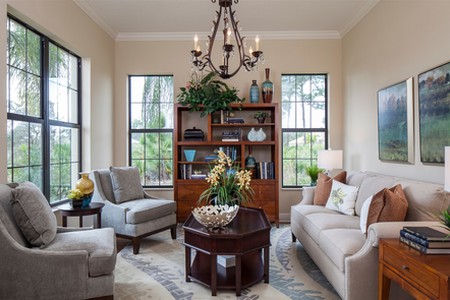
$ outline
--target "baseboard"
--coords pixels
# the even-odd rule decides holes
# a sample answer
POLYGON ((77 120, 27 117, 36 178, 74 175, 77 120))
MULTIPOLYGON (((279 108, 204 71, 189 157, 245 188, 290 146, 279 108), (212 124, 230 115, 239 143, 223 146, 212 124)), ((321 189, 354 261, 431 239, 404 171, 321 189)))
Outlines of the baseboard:
POLYGON ((279 219, 280 223, 290 223, 290 213, 280 213, 279 215, 279 219))

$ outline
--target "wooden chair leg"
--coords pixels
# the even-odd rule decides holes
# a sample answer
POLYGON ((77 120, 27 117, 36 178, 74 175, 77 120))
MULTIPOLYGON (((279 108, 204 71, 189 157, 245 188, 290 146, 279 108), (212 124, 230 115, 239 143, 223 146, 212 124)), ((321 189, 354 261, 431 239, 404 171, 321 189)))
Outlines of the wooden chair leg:
POLYGON ((176 239, 177 235, 176 230, 176 225, 170 229, 171 233, 171 235, 172 239, 176 239))
POLYGON ((135 255, 139 253, 140 245, 141 238, 139 237, 134 237, 132 240, 133 250, 133 254, 135 254, 135 255))

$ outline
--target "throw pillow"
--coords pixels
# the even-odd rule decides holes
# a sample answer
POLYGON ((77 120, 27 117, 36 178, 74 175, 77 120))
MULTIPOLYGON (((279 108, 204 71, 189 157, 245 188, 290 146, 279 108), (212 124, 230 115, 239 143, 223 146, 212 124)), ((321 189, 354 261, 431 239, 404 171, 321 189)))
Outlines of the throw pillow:
POLYGON ((346 171, 343 171, 331 178, 325 174, 324 173, 320 173, 318 179, 314 195, 314 199, 313 202, 315 205, 325 205, 330 195, 331 190, 332 186, 332 181, 335 180, 345 184, 346 180, 346 171))
POLYGON ((332 188, 328 199, 325 207, 331 209, 336 210, 343 213, 347 215, 354 215, 354 211, 355 205, 358 189, 358 187, 354 186, 350 186, 335 180, 332 180, 332 188))
POLYGON ((368 226, 367 225, 368 216, 369 212, 369 208, 373 198, 373 194, 372 196, 369 196, 364 202, 361 209, 360 218, 360 228, 363 234, 365 234, 367 231, 368 226))
POLYGON ((408 206, 408 202, 404 193, 401 185, 399 184, 391 188, 385 188, 380 191, 374 195, 369 207, 366 229, 373 223, 382 222, 391 222, 402 221, 405 219, 408 206))
POLYGON ((26 239, 32 246, 43 247, 52 242, 56 235, 57 227, 57 222, 56 217, 51 208, 47 200, 38 187, 30 182, 19 183, 16 187, 13 185, 11 202, 13 214, 16 222, 26 239))
POLYGON ((137 167, 110 167, 110 173, 112 184, 113 191, 116 203, 121 203, 132 200, 144 198, 144 194, 140 179, 139 171, 137 167))

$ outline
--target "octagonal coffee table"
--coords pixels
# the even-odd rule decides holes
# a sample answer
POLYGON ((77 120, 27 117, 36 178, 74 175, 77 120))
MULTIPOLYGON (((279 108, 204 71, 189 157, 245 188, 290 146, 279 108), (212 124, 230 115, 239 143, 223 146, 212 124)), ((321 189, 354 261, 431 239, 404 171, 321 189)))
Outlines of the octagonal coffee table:
POLYGON ((237 215, 233 221, 224 228, 211 230, 205 227, 196 221, 191 213, 183 226, 184 232, 186 282, 193 280, 211 288, 213 297, 217 295, 217 289, 235 289, 237 297, 241 295, 241 290, 263 280, 269 284, 269 268, 270 234, 271 225, 263 209, 240 207, 237 215), (217 255, 229 255, 235 257, 235 267, 224 267, 217 263, 217 255), (192 262, 192 249, 196 251, 192 262))

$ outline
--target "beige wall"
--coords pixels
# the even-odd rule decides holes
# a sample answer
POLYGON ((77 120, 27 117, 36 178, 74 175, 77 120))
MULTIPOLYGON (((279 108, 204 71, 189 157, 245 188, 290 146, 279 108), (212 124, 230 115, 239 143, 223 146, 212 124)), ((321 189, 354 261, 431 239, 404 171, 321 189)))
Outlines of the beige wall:
MULTIPOLYGON (((240 95, 248 98, 249 89, 252 79, 257 79, 259 86, 264 80, 264 68, 269 67, 271 71, 270 79, 274 82, 275 90, 274 101, 279 102, 281 90, 280 78, 282 73, 319 73, 323 72, 329 74, 330 128, 330 147, 337 149, 343 147, 343 119, 341 69, 341 40, 261 40, 261 48, 265 54, 266 63, 260 66, 260 70, 255 72, 240 71, 236 76, 226 81, 230 86, 234 86, 240 91, 240 95)), ((115 104, 114 127, 115 138, 114 143, 114 164, 119 165, 127 165, 127 104, 127 75, 132 74, 174 74, 175 95, 179 94, 179 87, 184 86, 190 77, 189 54, 194 42, 116 42, 115 73, 115 104)), ((300 190, 282 190, 280 194, 280 213, 281 219, 288 219, 290 206, 300 200, 300 190)), ((161 196, 173 197, 172 190, 163 192, 152 191, 161 196)), ((205 41, 201 41, 203 46, 205 41)))
MULTIPOLYGON (((24 0, 1 1, 0 8, 1 17, 0 22, 0 43, 6 46, 6 14, 9 12, 83 58, 83 148, 83 170, 89 170, 111 164, 113 157, 113 132, 112 119, 113 113, 114 41, 97 25, 71 0, 52 0, 46 1, 24 0)), ((6 143, 1 143, 0 150, 0 182, 6 182, 6 143)), ((5 59, 0 59, 0 90, 5 91, 6 73, 5 59)), ((0 98, 0 114, 6 116, 6 93, 1 93, 0 98)), ((6 117, 0 123, 0 137, 2 141, 6 141, 6 117)), ((0 47, 0 57, 6 57, 5 47, 0 47)))
POLYGON ((443 166, 424 165, 420 161, 419 145, 418 108, 416 101, 415 105, 415 163, 410 165, 382 162, 378 160, 377 115, 377 90, 414 76, 414 97, 417 101, 417 74, 449 61, 450 45, 449 33, 450 23, 448 16, 450 9, 450 1, 389 1, 381 0, 364 19, 345 36, 342 42, 343 48, 343 71, 345 114, 344 159, 346 169, 365 170, 430 181, 443 184, 444 176, 443 166))

